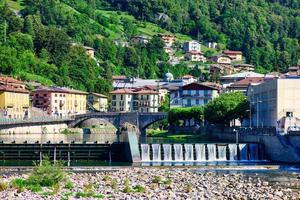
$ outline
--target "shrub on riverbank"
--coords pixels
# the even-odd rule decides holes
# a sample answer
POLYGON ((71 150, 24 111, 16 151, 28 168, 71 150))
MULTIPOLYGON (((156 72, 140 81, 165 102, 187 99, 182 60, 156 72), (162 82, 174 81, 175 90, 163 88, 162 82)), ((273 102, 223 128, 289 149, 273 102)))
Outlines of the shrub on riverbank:
POLYGON ((63 163, 59 161, 52 163, 49 160, 49 158, 44 158, 42 165, 36 165, 27 180, 29 185, 30 184, 37 184, 43 187, 52 187, 56 185, 66 181, 66 176, 65 172, 63 168, 63 163))

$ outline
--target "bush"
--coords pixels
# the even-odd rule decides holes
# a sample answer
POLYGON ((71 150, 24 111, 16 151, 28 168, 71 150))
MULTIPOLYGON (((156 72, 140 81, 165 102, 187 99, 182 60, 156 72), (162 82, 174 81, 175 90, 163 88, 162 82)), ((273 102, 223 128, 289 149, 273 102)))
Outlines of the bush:
POLYGON ((0 192, 4 191, 8 188, 8 184, 1 181, 0 182, 0 192))
POLYGON ((141 185, 137 185, 133 188, 135 192, 137 192, 144 193, 145 191, 145 187, 144 187, 141 185))
POLYGON ((26 180, 21 178, 15 178, 17 179, 13 179, 11 182, 12 187, 16 189, 18 194, 19 193, 20 193, 24 191, 27 185, 26 180))
POLYGON ((36 165, 29 177, 27 181, 28 181, 28 184, 36 185, 36 184, 41 186, 44 187, 52 187, 66 180, 66 176, 63 167, 63 163, 59 161, 52 163, 48 160, 50 159, 46 157, 46 159, 45 157, 41 166, 36 165))
POLYGON ((70 190, 74 188, 74 186, 73 182, 69 181, 67 181, 64 187, 65 189, 69 189, 70 190))
POLYGON ((162 182, 162 178, 159 176, 155 176, 153 180, 151 181, 154 183, 158 183, 162 182))

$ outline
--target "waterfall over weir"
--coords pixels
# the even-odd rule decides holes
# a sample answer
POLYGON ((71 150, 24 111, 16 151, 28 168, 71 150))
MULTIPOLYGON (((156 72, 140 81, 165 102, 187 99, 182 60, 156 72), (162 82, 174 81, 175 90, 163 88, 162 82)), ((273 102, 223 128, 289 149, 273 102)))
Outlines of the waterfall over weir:
POLYGON ((206 161, 206 157, 205 144, 195 144, 196 156, 196 161, 206 161))
POLYGON ((161 161, 161 157, 160 144, 152 144, 153 159, 151 160, 156 161, 161 161))
POLYGON ((251 144, 141 144, 140 146, 141 158, 142 162, 209 162, 230 161, 234 162, 241 161, 257 161, 261 160, 265 158, 264 153, 263 144, 256 144, 251 144))
POLYGON ((183 157, 182 144, 174 144, 174 149, 175 155, 174 158, 175 156, 175 161, 183 161, 183 157))
POLYGON ((191 144, 184 144, 185 152, 185 161, 194 161, 194 156, 193 145, 191 144))
POLYGON ((163 144, 164 157, 164 161, 172 161, 172 148, 171 144, 163 144))

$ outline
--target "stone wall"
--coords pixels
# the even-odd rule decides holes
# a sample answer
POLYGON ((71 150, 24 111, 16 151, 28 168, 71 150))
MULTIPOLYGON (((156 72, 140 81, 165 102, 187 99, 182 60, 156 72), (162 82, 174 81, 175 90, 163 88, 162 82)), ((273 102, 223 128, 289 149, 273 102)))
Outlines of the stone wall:
POLYGON ((58 123, 56 124, 38 125, 25 125, 21 127, 5 128, 0 130, 0 134, 3 133, 40 133, 58 133, 62 131, 68 127, 66 123, 58 123))

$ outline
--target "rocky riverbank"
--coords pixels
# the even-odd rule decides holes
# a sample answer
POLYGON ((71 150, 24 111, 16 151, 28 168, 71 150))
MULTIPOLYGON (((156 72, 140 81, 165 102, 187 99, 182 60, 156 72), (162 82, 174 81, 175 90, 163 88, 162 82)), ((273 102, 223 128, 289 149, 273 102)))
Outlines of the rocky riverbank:
MULTIPOLYGON (((272 183, 255 176, 247 176, 238 173, 232 174, 219 174, 208 172, 196 172, 194 168, 117 168, 117 170, 79 173, 68 173, 68 181, 57 188, 42 188, 42 191, 37 192, 33 192, 27 189, 18 193, 16 189, 9 182, 16 178, 27 178, 27 174, 20 175, 13 173, 1 176, 2 183, 8 183, 8 188, 0 193, 0 199, 5 200, 18 199, 22 200, 51 199, 57 199, 61 200, 72 199, 96 199, 100 198, 107 199, 199 199, 300 199, 300 190, 296 187, 300 180, 294 184, 284 185, 277 183, 272 183)), ((297 174, 295 178, 297 181, 297 174)))

